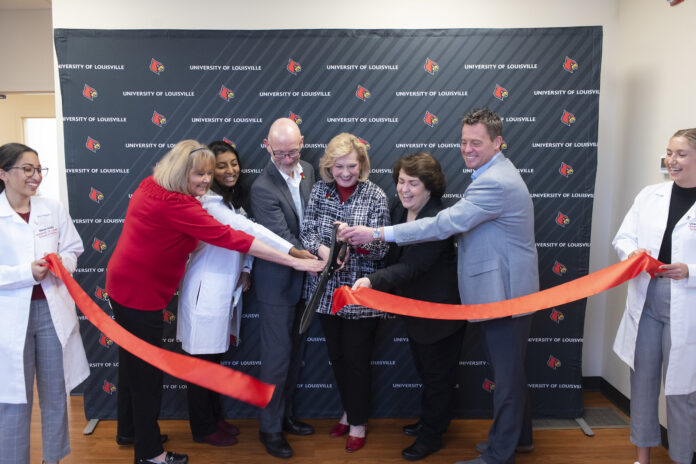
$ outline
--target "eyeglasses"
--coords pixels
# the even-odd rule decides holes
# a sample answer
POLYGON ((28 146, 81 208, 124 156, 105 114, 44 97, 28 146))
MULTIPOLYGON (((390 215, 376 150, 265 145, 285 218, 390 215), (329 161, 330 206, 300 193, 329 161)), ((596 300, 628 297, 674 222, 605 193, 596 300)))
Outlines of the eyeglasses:
POLYGON ((48 171, 48 167, 36 167, 29 165, 25 165, 23 166, 16 166, 8 168, 7 170, 16 169, 22 169, 26 177, 32 177, 36 171, 42 177, 46 176, 48 171))
POLYGON ((301 148, 301 147, 285 152, 276 152, 269 144, 268 147, 275 158, 280 160, 286 157, 294 158, 295 157, 299 155, 301 148))

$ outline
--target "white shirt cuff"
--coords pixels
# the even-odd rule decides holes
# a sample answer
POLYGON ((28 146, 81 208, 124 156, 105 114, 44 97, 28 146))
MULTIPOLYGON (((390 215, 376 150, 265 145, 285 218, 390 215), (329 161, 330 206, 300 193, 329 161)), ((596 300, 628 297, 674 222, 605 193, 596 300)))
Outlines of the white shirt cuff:
POLYGON ((383 228, 384 232, 384 236, 385 242, 394 242, 394 235, 393 226, 386 226, 383 228))

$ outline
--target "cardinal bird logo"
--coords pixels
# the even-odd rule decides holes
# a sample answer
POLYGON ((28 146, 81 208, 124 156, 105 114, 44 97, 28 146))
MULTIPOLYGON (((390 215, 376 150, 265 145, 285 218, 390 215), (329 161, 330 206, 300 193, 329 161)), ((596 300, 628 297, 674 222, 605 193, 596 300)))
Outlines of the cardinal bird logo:
POLYGON ((82 95, 89 100, 92 101, 98 96, 98 92, 92 87, 87 84, 85 84, 83 90, 82 95))
POLYGON ((492 380, 485 378, 482 387, 484 390, 490 393, 495 389, 495 384, 492 380))
POLYGON ((103 388, 102 386, 103 391, 109 394, 110 395, 117 390, 116 386, 112 383, 105 380, 104 379, 103 388))
POLYGON ((96 140, 88 136, 85 146, 86 146, 86 148, 94 153, 101 148, 101 147, 100 143, 96 140))
POLYGON ((558 324, 563 320, 564 320, 564 313, 563 313, 558 310, 554 308, 553 308, 549 316, 551 320, 558 324))
POLYGON ((371 147, 370 143, 364 139, 359 137, 359 142, 365 145, 366 150, 369 150, 371 147))
POLYGON ((431 127, 433 127, 438 124, 439 120, 438 120, 437 116, 428 111, 426 111, 426 113, 424 117, 424 122, 431 127))
POLYGON ((157 60, 153 58, 152 58, 150 63, 149 68, 152 72, 158 75, 166 70, 163 64, 157 60))
POLYGON ((562 212, 558 212, 555 221, 559 226, 564 227, 570 223, 570 218, 562 212))
POLYGON ((567 267, 563 264, 557 261, 555 261, 552 269, 554 273, 558 275, 559 276, 563 276, 567 271, 567 267))
POLYGON ((557 358, 552 355, 549 355, 549 357, 547 361, 546 365, 554 370, 561 366, 561 361, 557 358))
POLYGON ((563 69, 570 73, 574 73, 578 68, 578 63, 574 60, 566 56, 563 65, 563 69))
POLYGON ((569 177, 574 174, 574 170, 572 166, 569 165, 564 162, 562 162, 558 172, 565 177, 569 177))
POLYGON ((98 286, 97 285, 94 295, 99 299, 104 301, 108 301, 109 299, 108 294, 105 289, 102 288, 98 286))
POLYGON ((289 119, 290 119, 295 122, 298 126, 302 124, 303 121, 300 115, 290 112, 289 115, 289 119))
POLYGON ((113 340, 107 337, 105 334, 101 333, 100 335, 99 342, 103 347, 108 348, 113 344, 113 340))
POLYGON ((509 94, 508 90, 499 85, 496 84, 496 86, 493 93, 494 97, 502 101, 509 96, 509 94))
POLYGON ((361 85, 358 85, 358 87, 355 93, 356 97, 362 100, 362 101, 366 101, 371 96, 371 92, 367 89, 361 85))
POLYGON ((96 203, 100 203, 104 198, 104 197, 103 193, 97 190, 93 187, 92 186, 89 195, 90 200, 94 201, 96 203))
POLYGON ((166 117, 154 110, 153 115, 151 121, 156 125, 162 127, 167 123, 166 117))
POLYGON ((170 324, 176 319, 176 316, 171 312, 167 310, 164 310, 163 313, 163 321, 170 324))
POLYGON ((507 143, 503 140, 501 141, 500 150, 502 151, 508 148, 508 147, 507 143))
POLYGON ((432 75, 433 75, 439 71, 439 65, 435 62, 429 58, 427 58, 424 67, 425 71, 432 75))
POLYGON ((223 141, 228 144, 234 148, 236 148, 236 144, 231 140, 225 137, 224 139, 223 137, 223 141))
POLYGON ((286 68, 291 74, 296 75, 302 70, 301 65, 297 62, 291 59, 289 59, 286 68))
POLYGON ((219 94, 219 97, 226 101, 229 101, 235 97, 234 92, 228 88, 223 85, 220 90, 218 96, 219 94))
POLYGON ((570 126, 577 121, 576 120, 575 115, 571 113, 566 110, 564 110, 561 118, 561 122, 565 125, 570 126))
POLYGON ((93 240, 92 245, 92 249, 100 253, 102 253, 106 250, 107 246, 105 242, 95 237, 93 240))

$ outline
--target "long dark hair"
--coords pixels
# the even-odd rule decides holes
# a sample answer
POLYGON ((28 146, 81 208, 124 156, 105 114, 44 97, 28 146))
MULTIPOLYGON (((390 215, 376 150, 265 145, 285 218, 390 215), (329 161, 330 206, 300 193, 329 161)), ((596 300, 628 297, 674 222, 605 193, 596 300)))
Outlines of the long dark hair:
POLYGON ((210 189, 214 192, 222 196, 224 202, 228 207, 236 209, 246 206, 247 202, 247 193, 241 184, 242 170, 242 163, 238 151, 231 145, 224 141, 213 141, 208 146, 215 156, 216 155, 227 152, 231 152, 236 155, 240 171, 236 184, 231 189, 221 185, 213 178, 210 189))
MULTIPOLYGON (((0 169, 6 171, 17 163, 18 160, 24 152, 34 152, 38 157, 38 153, 33 149, 25 145, 17 143, 8 143, 0 146, 0 169)), ((0 180, 0 193, 5 190, 5 185, 4 181, 0 180)))

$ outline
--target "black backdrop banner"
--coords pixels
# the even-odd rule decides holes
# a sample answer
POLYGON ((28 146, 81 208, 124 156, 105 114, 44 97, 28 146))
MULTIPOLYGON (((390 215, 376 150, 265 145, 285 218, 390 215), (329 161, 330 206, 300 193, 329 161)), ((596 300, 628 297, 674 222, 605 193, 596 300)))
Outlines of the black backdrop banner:
MULTIPOLYGON (((87 247, 74 277, 110 315, 104 287, 106 266, 120 233, 130 195, 155 164, 178 140, 192 138, 205 143, 225 138, 239 149, 245 182, 251 182, 269 160, 262 143, 273 120, 280 117, 294 118, 306 139, 302 157, 316 166, 328 141, 341 131, 353 132, 368 145, 372 168, 370 176, 392 198, 395 194, 390 170, 397 157, 422 150, 434 154, 447 174, 447 201, 460 199, 471 179, 459 149, 461 117, 472 108, 488 107, 498 112, 504 121, 503 150, 520 171, 533 196, 541 287, 547 288, 587 274, 596 169, 602 27, 524 29, 195 31, 191 30, 54 30, 61 90, 70 212, 87 247)), ((536 416, 578 417, 582 415, 581 368, 585 300, 536 313, 527 358, 528 380, 536 416)), ((373 357, 372 416, 377 417, 415 417, 420 409, 420 382, 411 359, 406 336, 400 321, 392 316, 381 324, 373 357)), ((84 385, 86 418, 116 418, 117 346, 81 317, 81 329, 92 373, 84 385)), ((299 417, 337 417, 342 412, 319 325, 315 323, 309 330, 308 347, 299 386, 296 411, 299 417)), ((458 417, 490 417, 495 380, 480 348, 476 323, 470 325, 462 351, 455 412, 458 417)), ((258 314, 253 294, 245 297, 241 344, 225 355, 224 364, 256 376, 259 369, 258 314)), ((186 417, 185 384, 165 374, 162 418, 186 417)), ((164 346, 179 351, 176 339, 176 297, 163 313, 165 323, 164 346)), ((226 398, 227 417, 255 417, 257 408, 226 398)))

